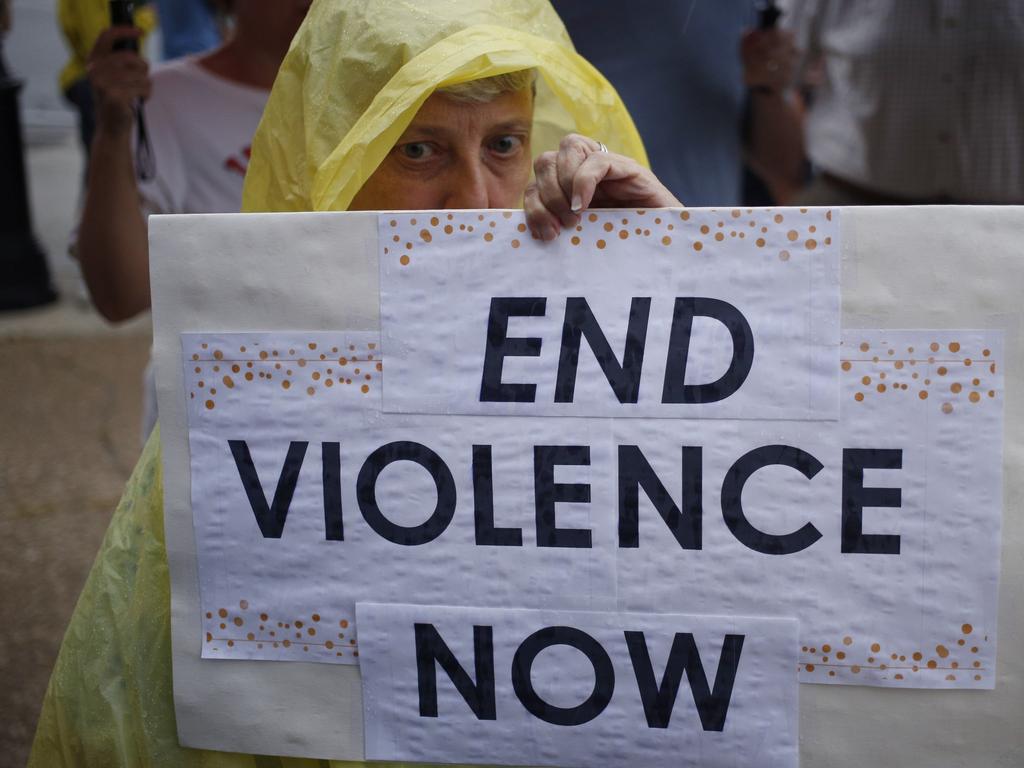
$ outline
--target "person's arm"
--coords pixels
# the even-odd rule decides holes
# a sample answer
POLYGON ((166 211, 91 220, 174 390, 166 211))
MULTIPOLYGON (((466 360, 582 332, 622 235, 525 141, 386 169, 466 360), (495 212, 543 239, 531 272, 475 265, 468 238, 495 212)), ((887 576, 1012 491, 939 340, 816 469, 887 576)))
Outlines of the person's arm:
POLYGON ((141 35, 138 29, 119 27, 106 30, 97 41, 90 59, 89 78, 95 94, 97 109, 97 126, 91 149, 85 201, 77 236, 76 253, 94 304, 102 316, 113 322, 129 319, 150 307, 147 228, 141 209, 132 157, 133 103, 148 96, 150 84, 146 62, 135 52, 113 50, 114 40, 141 35))
POLYGON ((742 37, 741 46, 745 82, 750 94, 750 113, 746 149, 746 162, 768 185, 778 202, 785 203, 804 183, 805 156, 802 115, 796 96, 790 90, 798 57, 792 33, 782 28, 751 30, 742 37))

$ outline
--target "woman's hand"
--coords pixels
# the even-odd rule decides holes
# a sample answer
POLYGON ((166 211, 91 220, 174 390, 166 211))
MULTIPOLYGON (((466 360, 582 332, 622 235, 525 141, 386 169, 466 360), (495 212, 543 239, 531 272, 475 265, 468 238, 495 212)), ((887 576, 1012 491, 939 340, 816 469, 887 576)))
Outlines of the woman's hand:
POLYGON ((115 43, 125 39, 138 39, 143 33, 139 28, 121 26, 109 28, 103 31, 97 39, 89 58, 88 75, 96 100, 97 131, 110 136, 128 137, 133 123, 133 106, 138 99, 146 99, 149 95, 151 85, 146 61, 136 52, 131 50, 115 50, 115 43))
POLYGON ((562 229, 577 226, 581 211, 591 207, 612 208, 644 208, 677 207, 682 205, 650 170, 628 157, 608 152, 599 141, 576 134, 568 134, 561 142, 557 152, 550 151, 541 154, 534 163, 535 180, 526 188, 524 203, 528 226, 535 237, 545 240, 553 240, 562 229))

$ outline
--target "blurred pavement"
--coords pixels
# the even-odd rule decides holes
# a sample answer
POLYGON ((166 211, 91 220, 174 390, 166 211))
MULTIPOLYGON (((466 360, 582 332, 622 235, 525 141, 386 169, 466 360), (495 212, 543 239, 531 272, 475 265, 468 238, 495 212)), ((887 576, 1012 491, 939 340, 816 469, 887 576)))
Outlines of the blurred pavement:
POLYGON ((62 299, 43 309, 0 313, 0 531, 0 713, 0 766, 24 766, 43 695, 64 631, 111 514, 140 450, 141 374, 149 353, 149 317, 112 329, 84 300, 76 266, 65 252, 78 201, 82 164, 75 134, 66 129, 45 131, 45 142, 33 144, 27 151, 35 234, 48 255, 51 271, 62 299))
POLYGON ((13 0, 13 30, 3 41, 3 56, 11 73, 24 82, 20 103, 35 236, 47 255, 53 281, 61 297, 57 303, 41 309, 0 313, 0 522, 0 744, 0 768, 25 765, 46 686, 63 634, 111 515, 140 450, 141 375, 149 352, 150 326, 148 317, 114 328, 97 315, 86 300, 76 265, 67 255, 67 245, 79 202, 83 165, 72 111, 58 92, 57 75, 67 56, 55 19, 56 0, 13 0))

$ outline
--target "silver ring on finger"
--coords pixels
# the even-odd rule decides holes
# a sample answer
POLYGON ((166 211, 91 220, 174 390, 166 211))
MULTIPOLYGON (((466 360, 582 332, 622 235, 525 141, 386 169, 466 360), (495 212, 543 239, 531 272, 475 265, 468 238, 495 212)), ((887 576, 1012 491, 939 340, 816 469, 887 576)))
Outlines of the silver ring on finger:
POLYGON ((607 153, 609 152, 608 148, 603 142, 599 141, 598 140, 599 147, 597 151, 600 153, 607 153))

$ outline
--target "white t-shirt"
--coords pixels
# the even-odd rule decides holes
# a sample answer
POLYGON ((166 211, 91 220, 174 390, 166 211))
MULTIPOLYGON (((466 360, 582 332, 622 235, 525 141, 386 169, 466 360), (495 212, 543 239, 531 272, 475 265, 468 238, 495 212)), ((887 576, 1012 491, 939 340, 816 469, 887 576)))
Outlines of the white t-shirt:
MULTIPOLYGON (((251 150, 251 142, 269 96, 269 91, 228 81, 204 69, 195 57, 184 57, 161 65, 153 70, 151 95, 144 107, 144 117, 154 159, 154 178, 138 183, 144 214, 221 213, 239 212, 241 206, 243 182, 251 150)), ((152 368, 150 364, 145 371, 142 429, 143 442, 147 438, 157 419, 156 396, 152 368)))
POLYGON ((138 182, 146 213, 212 213, 239 212, 241 205, 243 181, 250 153, 251 142, 269 96, 269 91, 228 81, 204 69, 195 57, 186 57, 165 63, 152 71, 152 93, 144 108, 146 125, 155 160, 155 178, 138 182))

